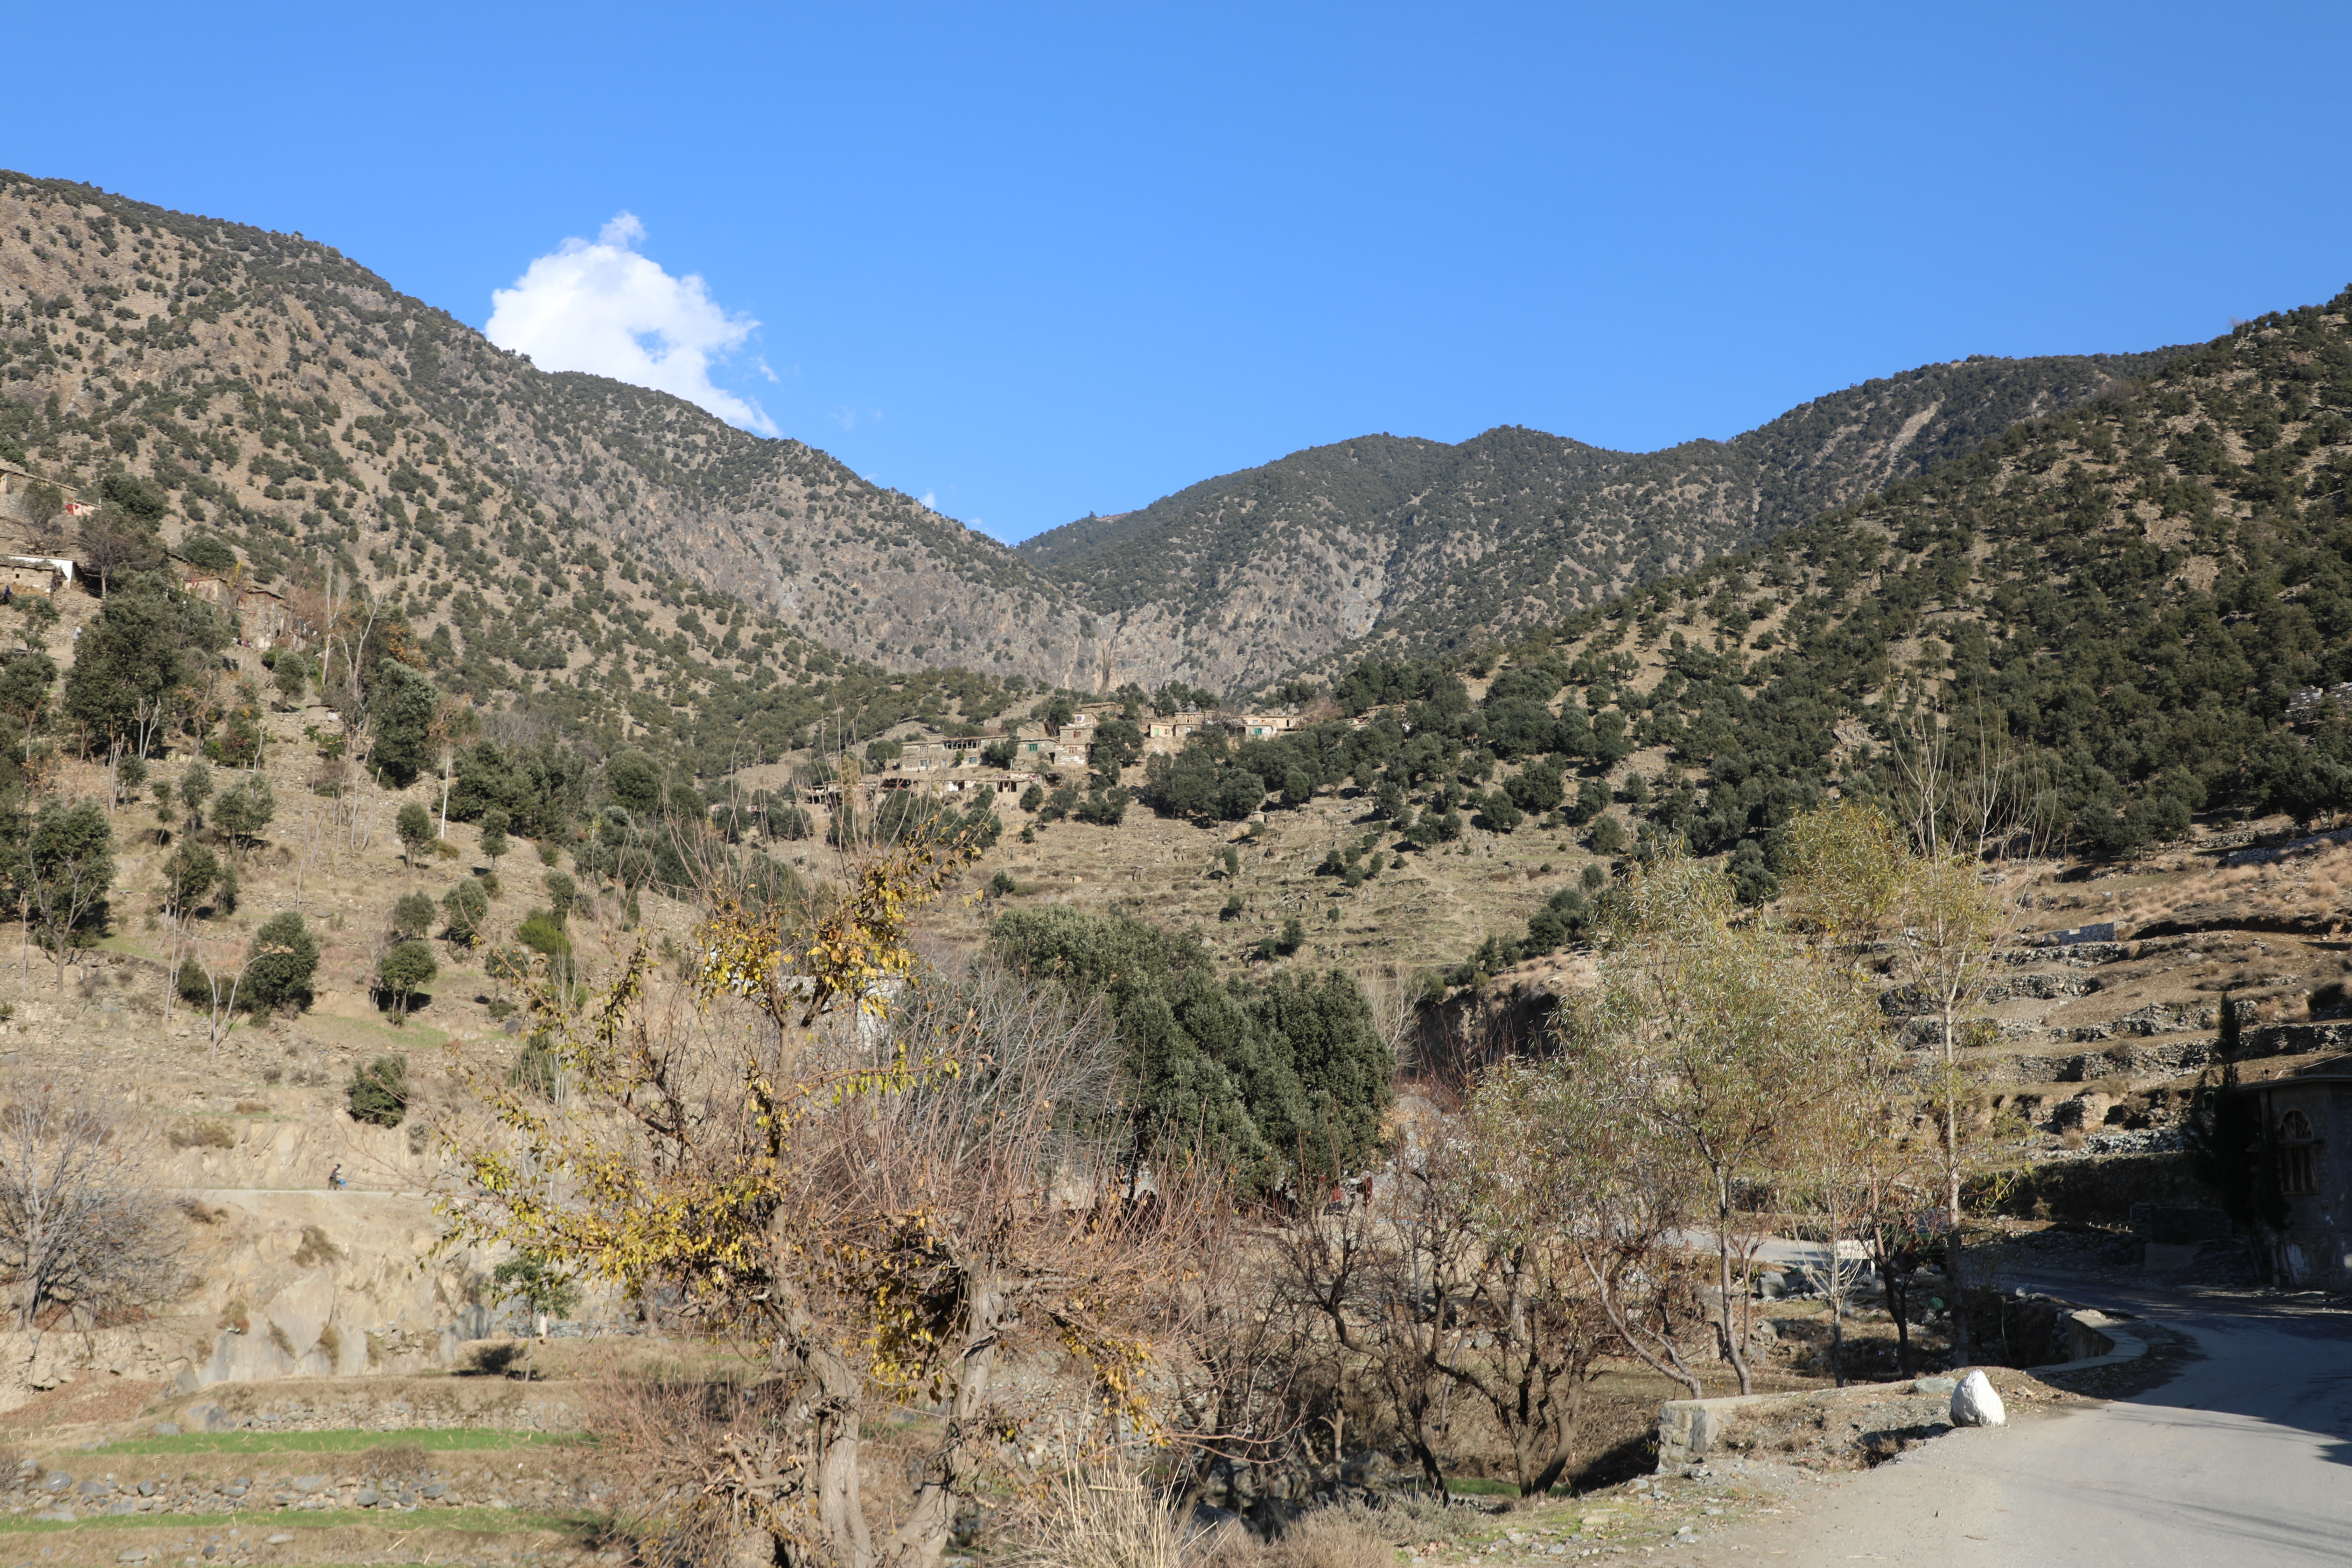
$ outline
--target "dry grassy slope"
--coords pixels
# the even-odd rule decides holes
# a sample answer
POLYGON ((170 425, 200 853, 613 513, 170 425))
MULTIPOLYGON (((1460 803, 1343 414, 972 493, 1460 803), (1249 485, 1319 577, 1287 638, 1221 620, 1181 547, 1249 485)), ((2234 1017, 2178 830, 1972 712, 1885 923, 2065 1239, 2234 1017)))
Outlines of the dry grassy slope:
MULTIPOLYGON (((675 398, 591 376, 546 374, 325 247, 293 237, 170 212, 75 185, 0 174, 0 339, 7 396, 38 405, 53 395, 68 421, 34 456, 56 479, 84 486, 118 463, 143 475, 172 463, 230 486, 237 503, 289 542, 345 548, 364 560, 391 542, 380 504, 404 469, 431 481, 435 495, 407 489, 407 505, 471 523, 501 563, 489 574, 463 567, 433 543, 367 567, 387 588, 404 588, 436 622, 453 583, 478 588, 501 616, 545 607, 518 567, 577 566, 586 547, 625 547, 651 574, 733 594, 818 641, 897 669, 957 663, 1074 681, 1092 658, 1066 594, 993 542, 862 479, 814 447, 751 437, 675 398), (297 452, 266 453, 252 423, 261 399, 331 401, 340 414, 318 438, 335 468, 297 452), (248 465, 276 454, 311 471, 278 483, 248 465), (192 405, 188 392, 209 384, 215 397, 192 405)), ((651 596, 634 584, 604 584, 644 609, 651 596)))

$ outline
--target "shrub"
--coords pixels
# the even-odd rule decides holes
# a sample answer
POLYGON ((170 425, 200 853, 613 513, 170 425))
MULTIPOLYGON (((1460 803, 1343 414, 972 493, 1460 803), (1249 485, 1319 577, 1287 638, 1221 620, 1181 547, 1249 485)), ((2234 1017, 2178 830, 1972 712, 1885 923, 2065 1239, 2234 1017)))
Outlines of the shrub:
POLYGON ((550 895, 551 912, 559 925, 568 922, 569 914, 578 902, 578 890, 573 879, 566 874, 558 871, 549 873, 544 879, 544 885, 550 895))
POLYGON ((1016 884, 1009 872, 1001 869, 993 874, 989 884, 989 891, 993 895, 1000 897, 1009 896, 1014 892, 1016 884))
POLYGON ((518 928, 517 938, 524 946, 551 958, 568 956, 572 950, 572 944, 561 923, 551 910, 535 909, 518 928))
POLYGON ((187 540, 181 552, 183 557, 198 569, 214 574, 226 574, 236 565, 236 556, 231 546, 215 536, 201 535, 187 540))
POLYGON ((460 946, 469 946, 477 941, 488 909, 488 896, 476 879, 466 879, 451 888, 441 902, 446 924, 445 934, 452 942, 460 946))
POLYGON ((530 1039, 512 1070, 511 1080, 516 1086, 529 1089, 551 1100, 559 1086, 562 1063, 560 1054, 548 1043, 542 1034, 530 1039))
POLYGON ((405 1080, 406 1062, 404 1056, 394 1055, 380 1057, 354 1073, 346 1089, 351 1116, 357 1121, 387 1128, 398 1126, 405 1117, 409 1095, 405 1080))
POLYGON ((215 1121, 196 1121, 174 1127, 169 1136, 170 1144, 176 1149, 199 1148, 226 1150, 236 1146, 236 1137, 226 1124, 215 1121))

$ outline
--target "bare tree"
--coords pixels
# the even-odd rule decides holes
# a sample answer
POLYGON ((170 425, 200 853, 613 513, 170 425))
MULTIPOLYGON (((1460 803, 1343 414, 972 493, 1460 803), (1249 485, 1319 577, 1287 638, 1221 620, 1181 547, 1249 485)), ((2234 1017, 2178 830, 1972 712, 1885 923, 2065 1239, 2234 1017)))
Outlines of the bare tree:
POLYGON ((1622 1349, 1699 1398, 1705 1394, 1689 1341, 1708 1321, 1698 1289, 1696 1255, 1688 1249, 1693 1216, 1706 1198, 1705 1184, 1681 1139, 1650 1117, 1641 1085, 1594 1031, 1570 1027, 1561 1054, 1543 1061, 1504 1063, 1481 1082, 1475 1105, 1481 1118, 1497 1128, 1516 1130, 1528 1187, 1545 1194, 1577 1265, 1579 1282, 1622 1349))
POLYGON ((1391 1173, 1374 1180, 1369 1197, 1333 1215, 1302 1213, 1278 1233, 1278 1303, 1292 1298, 1312 1306, 1336 1350, 1380 1395, 1431 1485, 1445 1492, 1446 1429, 1454 1400, 1480 1405, 1507 1436, 1522 1501, 1540 1500, 1575 1457, 1581 1392, 1612 1332, 1582 1274, 1575 1237, 1580 1218, 1550 1175, 1551 1150, 1528 1139, 1501 1100, 1490 1098, 1409 1151, 1391 1173))
POLYGON ((180 1237, 171 1207, 148 1182, 144 1142, 131 1124, 102 1111, 87 1095, 41 1082, 0 1107, 0 1278, 9 1286, 14 1320, 18 1330, 38 1329, 50 1310, 60 1310, 86 1328, 112 1313, 170 1299, 179 1284, 180 1237))
POLYGON ((99 577, 102 599, 113 576, 151 566, 161 558, 161 549, 152 535, 114 514, 110 508, 101 510, 79 528, 79 552, 84 564, 99 577))

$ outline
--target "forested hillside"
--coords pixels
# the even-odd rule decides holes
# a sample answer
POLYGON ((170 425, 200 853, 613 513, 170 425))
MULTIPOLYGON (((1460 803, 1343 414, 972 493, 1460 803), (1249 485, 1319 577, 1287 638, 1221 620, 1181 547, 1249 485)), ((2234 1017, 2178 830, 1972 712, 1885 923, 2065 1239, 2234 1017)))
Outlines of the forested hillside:
POLYGON ((1457 446, 1381 435, 1335 444, 1196 485, 1135 512, 1073 523, 1027 541, 1017 550, 1111 624, 1119 647, 1181 646, 1182 678, 1225 688, 1252 686, 1348 648, 1423 655, 1517 632, 1749 544, 1878 486, 1969 451, 2021 420, 2072 407, 2163 363, 2163 353, 2013 360, 1979 358, 1916 370, 1817 399, 1729 442, 1695 441, 1648 455, 1612 451, 1521 427, 1499 427, 1457 446))
MULTIPOLYGON (((1213 740, 1155 767, 1146 797, 1165 812, 1213 814, 1263 784, 1297 801, 1351 778, 1404 853, 1528 823, 1579 826, 1603 854, 1670 835, 1701 854, 1730 853, 1748 897, 1774 890, 1777 828, 1834 786, 1855 796, 1899 795, 1896 755, 1914 736, 1944 730, 1971 767, 1991 775, 2022 831, 2106 856, 2184 832, 2200 810, 2284 811, 2305 822, 2352 807, 2352 714, 2295 695, 2352 679, 2352 292, 2324 305, 2264 318, 2173 359, 2135 391, 2013 428, 1998 440, 1736 554, 1462 661, 1361 661, 1333 689, 1340 709, 1362 717, 1229 750, 1213 740)), ((1582 920, 1585 889, 1558 894, 1528 941, 1555 946, 1582 920)), ((1489 968, 1517 950, 1498 940, 1485 956, 1489 968)))

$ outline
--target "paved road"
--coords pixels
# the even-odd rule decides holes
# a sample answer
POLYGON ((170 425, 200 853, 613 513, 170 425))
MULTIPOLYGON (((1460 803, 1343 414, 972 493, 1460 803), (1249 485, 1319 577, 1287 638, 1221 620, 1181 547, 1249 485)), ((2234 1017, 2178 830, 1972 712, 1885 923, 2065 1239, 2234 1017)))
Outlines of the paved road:
POLYGON ((1771 1521, 1699 1546, 1695 1558, 1844 1566, 1859 1561, 1959 1568, 2048 1563, 2242 1568, 2352 1563, 2352 1322, 2343 1315, 2282 1306, 2209 1302, 2148 1289, 2050 1280, 2042 1287, 2084 1304, 2150 1317, 2192 1336, 2203 1356, 2163 1386, 2122 1403, 2030 1420, 2005 1429, 1958 1431, 1809 1502, 1803 1517, 1771 1521))

